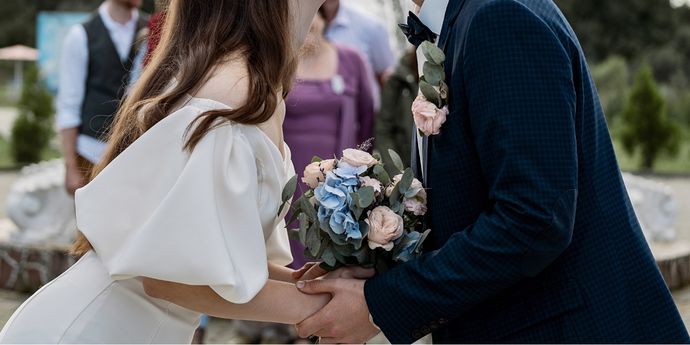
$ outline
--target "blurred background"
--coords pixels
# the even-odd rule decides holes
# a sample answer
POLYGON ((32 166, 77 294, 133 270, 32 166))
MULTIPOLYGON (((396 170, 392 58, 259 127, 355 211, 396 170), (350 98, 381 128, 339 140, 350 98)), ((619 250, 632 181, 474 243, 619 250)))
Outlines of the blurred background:
MULTIPOLYGON (((655 256, 687 324, 690 317, 690 238, 690 0, 639 0, 617 1, 585 0, 555 0, 579 37, 596 83, 628 190, 655 256)), ((73 208, 70 197, 64 191, 64 169, 56 119, 56 104, 62 44, 71 27, 84 21, 99 7, 103 0, 1 0, 0 5, 0 325, 28 295, 74 262, 65 252, 73 236, 73 208)), ((342 0, 339 7, 351 10, 349 23, 334 13, 324 15, 327 39, 336 44, 343 35, 336 32, 361 22, 374 23, 371 28, 385 37, 377 49, 358 45, 353 41, 344 43, 360 50, 361 60, 372 72, 370 98, 356 100, 358 110, 352 116, 368 126, 352 137, 375 135, 377 148, 393 147, 404 154, 409 154, 410 117, 409 106, 416 93, 416 62, 404 37, 396 29, 397 23, 403 22, 409 7, 407 0, 342 0)), ((236 324, 211 319, 205 338, 206 342, 241 342, 280 339, 281 329, 263 333, 265 326, 243 338, 236 324)), ((290 146, 311 145, 302 140, 304 134, 290 131, 300 121, 311 121, 311 111, 300 108, 299 96, 286 121, 286 137, 290 146)), ((324 81, 335 97, 343 94, 349 81, 337 75, 324 81)), ((141 11, 153 13, 157 10, 153 0, 144 0, 141 11)), ((333 122, 335 136, 350 135, 337 122, 333 122)), ((298 89, 295 93, 309 95, 309 89, 298 89)), ((295 162, 297 171, 301 171, 300 162, 295 162)))

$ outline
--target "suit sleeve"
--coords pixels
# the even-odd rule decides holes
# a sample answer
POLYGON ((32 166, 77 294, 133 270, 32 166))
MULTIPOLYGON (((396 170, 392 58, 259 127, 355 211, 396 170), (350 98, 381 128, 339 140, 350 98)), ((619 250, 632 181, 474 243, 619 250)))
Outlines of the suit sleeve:
POLYGON ((480 159, 481 169, 489 189, 489 205, 472 226, 457 231, 441 248, 368 281, 365 286, 366 299, 375 322, 393 343, 409 343, 433 330, 434 326, 459 317, 472 308, 528 277, 536 276, 567 249, 572 237, 576 209, 578 164, 575 125, 576 98, 569 54, 549 26, 523 5, 511 0, 498 0, 484 6, 473 16, 466 38, 464 55, 460 61, 464 80, 454 80, 453 84, 465 83, 465 92, 453 97, 467 97, 468 113, 457 116, 469 116, 476 149, 480 159))

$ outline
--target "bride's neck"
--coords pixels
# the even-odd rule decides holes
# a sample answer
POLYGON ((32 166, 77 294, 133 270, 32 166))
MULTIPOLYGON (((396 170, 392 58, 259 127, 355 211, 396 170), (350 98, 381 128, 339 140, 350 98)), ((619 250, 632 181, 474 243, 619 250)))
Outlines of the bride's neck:
POLYGON ((196 91, 194 96, 201 98, 206 98, 220 102, 232 107, 237 107, 247 101, 249 89, 249 82, 247 64, 246 59, 240 56, 231 56, 226 59, 218 63, 213 69, 210 75, 200 88, 196 91))

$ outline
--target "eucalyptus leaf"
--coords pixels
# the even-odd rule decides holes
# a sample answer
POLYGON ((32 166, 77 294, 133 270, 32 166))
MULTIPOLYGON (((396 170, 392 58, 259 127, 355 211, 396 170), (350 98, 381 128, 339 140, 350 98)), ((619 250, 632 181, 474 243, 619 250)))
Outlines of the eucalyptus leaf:
POLYGON ((307 232, 309 228, 309 221, 306 215, 307 214, 301 213, 299 216, 299 241, 304 245, 306 244, 307 232))
POLYGON ((406 169, 400 181, 397 186, 399 191, 401 195, 406 195, 406 193, 410 190, 414 177, 412 170, 408 168, 409 169, 406 169))
POLYGON ((321 250, 321 242, 318 236, 317 232, 318 230, 314 231, 311 227, 307 232, 305 247, 307 247, 312 255, 314 257, 318 257, 317 254, 322 251, 321 250))
POLYGON ((329 247, 324 251, 322 256, 321 257, 322 260, 328 265, 332 267, 336 267, 337 261, 332 249, 329 247))
POLYGON ((355 207, 351 210, 355 219, 360 219, 364 211, 365 210, 359 207, 355 207))
POLYGON ((373 171, 374 174, 379 181, 385 186, 386 186, 391 183, 390 182, 390 177, 383 165, 379 164, 378 164, 374 166, 373 171))
POLYGON ((420 48, 421 48, 423 53, 427 60, 435 64, 440 65, 444 63, 446 58, 444 52, 438 47, 434 44, 428 41, 426 41, 421 44, 420 48))
POLYGON ((402 172, 404 169, 404 165, 402 160, 399 154, 395 151, 389 148, 388 152, 395 167, 397 168, 398 172, 402 172))
POLYGON ((314 163, 323 161, 323 159, 317 156, 313 156, 312 160, 311 158, 311 163, 314 163))
POLYGON ((317 214, 315 209, 313 205, 309 202, 309 200, 305 198, 301 198, 299 201, 300 203, 300 207, 303 213, 304 213, 312 220, 317 218, 317 214))
POLYGON ((331 230, 330 229, 327 231, 325 231, 329 236, 332 242, 338 245, 347 245, 348 243, 344 235, 339 235, 335 233, 331 230))
POLYGON ((393 187, 393 190, 389 198, 391 206, 393 206, 397 203, 402 203, 402 195, 400 192, 399 188, 400 182, 393 187))
POLYGON ((426 99, 430 102, 434 104, 439 108, 441 108, 441 102, 440 95, 432 85, 427 82, 421 81, 420 80, 419 86, 420 90, 426 99))
POLYGON ((295 193, 297 185, 297 175, 294 175, 286 184, 282 192, 282 200, 285 204, 287 202, 292 198, 295 193))
POLYGON ((442 66, 426 61, 423 66, 423 72, 426 82, 431 85, 439 85, 445 78, 445 72, 442 66))
POLYGON ((373 187, 369 186, 365 186, 365 187, 360 188, 356 194, 358 195, 358 206, 363 209, 367 208, 374 202, 375 198, 375 191, 373 187))
POLYGON ((355 251, 354 247, 348 244, 344 245, 339 245, 333 244, 332 247, 333 248, 335 253, 339 254, 340 256, 347 257, 352 255, 355 251))
POLYGON ((351 239, 350 238, 349 243, 354 246, 355 250, 360 250, 358 249, 362 248, 362 244, 364 243, 364 239, 362 238, 358 239, 351 239))
POLYGON ((326 249, 329 248, 329 239, 326 237, 324 237, 321 241, 320 248, 319 252, 316 255, 317 258, 321 258, 326 249))
POLYGON ((362 238, 366 238, 368 236, 369 230, 369 226, 367 222, 365 221, 360 221, 359 223, 360 231, 361 235, 362 233, 362 238))

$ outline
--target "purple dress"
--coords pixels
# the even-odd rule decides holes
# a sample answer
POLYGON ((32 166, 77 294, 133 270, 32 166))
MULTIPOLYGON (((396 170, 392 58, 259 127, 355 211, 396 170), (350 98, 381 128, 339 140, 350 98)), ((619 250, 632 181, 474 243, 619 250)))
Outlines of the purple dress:
MULTIPOLYGON (((368 73, 369 68, 359 53, 352 49, 336 45, 338 59, 337 75, 327 80, 298 80, 286 101, 286 116, 284 124, 284 137, 292 152, 292 160, 301 181, 303 171, 315 155, 325 159, 339 157, 344 149, 355 147, 373 136, 374 106, 368 73)), ((294 259, 292 267, 299 268, 307 261, 304 256, 304 249, 298 242, 291 242, 294 259)), ((298 188, 298 195, 307 190, 308 186, 301 184, 298 188)), ((293 223, 291 227, 297 227, 293 223)))

